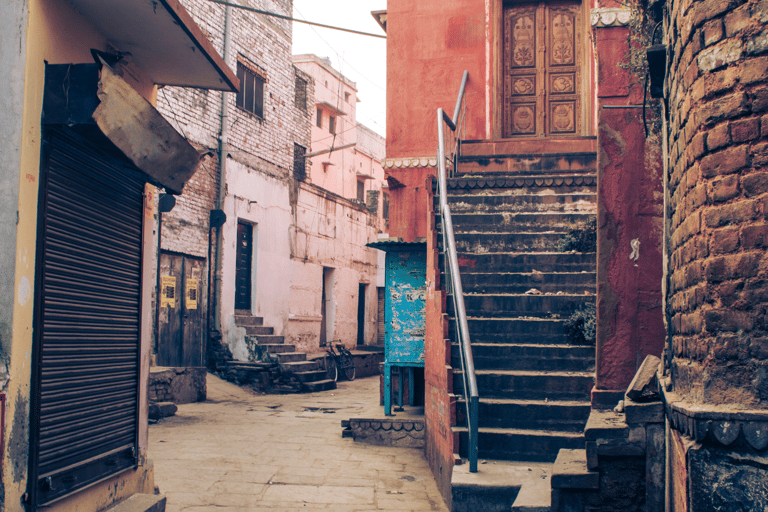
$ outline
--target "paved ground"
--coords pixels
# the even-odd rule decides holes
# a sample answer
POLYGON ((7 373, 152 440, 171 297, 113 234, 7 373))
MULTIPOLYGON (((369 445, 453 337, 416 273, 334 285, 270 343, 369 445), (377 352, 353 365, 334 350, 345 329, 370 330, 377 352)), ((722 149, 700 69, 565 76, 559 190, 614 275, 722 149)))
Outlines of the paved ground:
POLYGON ((276 510, 286 511, 333 510, 337 511, 382 510, 396 511, 423 510, 447 511, 421 450, 370 446, 342 437, 340 420, 354 417, 383 418, 383 410, 378 405, 378 376, 350 382, 339 382, 338 390, 304 395, 258 395, 209 375, 208 382, 208 402, 180 405, 176 415, 149 427, 149 455, 155 464, 155 483, 167 497, 167 512, 243 511, 276 510))

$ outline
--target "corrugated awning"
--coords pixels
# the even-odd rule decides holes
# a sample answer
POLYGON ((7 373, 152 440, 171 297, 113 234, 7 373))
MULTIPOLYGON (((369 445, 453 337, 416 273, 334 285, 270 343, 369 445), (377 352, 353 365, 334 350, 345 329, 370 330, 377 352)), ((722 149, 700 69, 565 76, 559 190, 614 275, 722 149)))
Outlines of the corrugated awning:
POLYGON ((413 242, 405 242, 401 237, 395 237, 393 238, 385 238, 366 244, 367 247, 378 249, 386 252, 391 251, 395 252, 396 251, 422 251, 426 250, 426 238, 422 237, 416 237, 413 242))
POLYGON ((155 84, 191 87, 236 92, 239 86, 238 79, 178 0, 68 0, 88 21, 104 35, 117 50, 131 53, 134 63, 146 73, 155 84))

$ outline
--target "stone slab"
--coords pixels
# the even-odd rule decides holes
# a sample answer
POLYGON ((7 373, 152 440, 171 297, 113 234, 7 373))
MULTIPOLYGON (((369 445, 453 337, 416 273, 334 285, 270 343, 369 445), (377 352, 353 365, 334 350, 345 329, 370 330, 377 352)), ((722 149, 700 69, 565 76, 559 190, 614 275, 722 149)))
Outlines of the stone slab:
POLYGON ((629 428, 625 420, 624 414, 615 412, 611 410, 592 410, 586 425, 584 432, 586 439, 593 441, 600 439, 606 439, 627 438, 629 432, 629 428))
POLYGON ((664 423, 664 407, 661 401, 643 403, 633 401, 627 397, 624 403, 624 409, 625 419, 627 424, 649 423, 664 423))
POLYGON ((587 466, 586 450, 561 449, 554 464, 551 483, 552 488, 563 489, 599 489, 599 473, 595 471, 590 471, 587 466))
POLYGON ((148 414, 149 419, 154 420, 159 420, 168 417, 173 416, 177 411, 177 407, 174 403, 170 402, 162 402, 158 403, 149 403, 148 414))
POLYGON ((104 512, 164 512, 166 504, 166 497, 162 495, 140 494, 134 494, 121 502, 109 508, 104 512))
POLYGON ((626 392, 626 397, 632 400, 645 400, 658 396, 658 383, 656 375, 660 362, 659 358, 653 355, 647 355, 630 384, 626 392))
POLYGON ((498 461, 478 461, 478 473, 470 473, 468 464, 454 466, 451 482, 452 492, 452 512, 500 511, 508 512, 517 498, 522 487, 538 480, 545 480, 548 485, 552 464, 544 464, 498 461))
POLYGON ((551 512, 551 486, 549 477, 536 480, 523 484, 512 506, 512 512, 551 512))

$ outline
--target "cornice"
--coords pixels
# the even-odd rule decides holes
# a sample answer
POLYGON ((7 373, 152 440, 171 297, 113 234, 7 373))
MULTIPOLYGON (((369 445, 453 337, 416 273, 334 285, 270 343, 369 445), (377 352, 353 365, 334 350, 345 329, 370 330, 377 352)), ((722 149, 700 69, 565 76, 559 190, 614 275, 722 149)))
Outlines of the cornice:
POLYGON ((421 157, 411 157, 391 158, 387 158, 384 160, 382 165, 384 169, 409 168, 414 168, 437 167, 437 158, 434 156, 429 157, 423 156, 421 157))
POLYGON ((742 434, 747 443, 756 450, 761 451, 768 447, 768 410, 746 409, 737 409, 732 406, 726 405, 693 404, 686 401, 676 393, 665 391, 662 386, 662 399, 665 405, 666 415, 674 429, 698 442, 708 439, 716 444, 726 447, 734 443, 742 434))
POLYGON ((631 10, 626 8, 595 8, 591 10, 591 24, 593 27, 600 28, 617 27, 628 26, 631 19, 631 10))

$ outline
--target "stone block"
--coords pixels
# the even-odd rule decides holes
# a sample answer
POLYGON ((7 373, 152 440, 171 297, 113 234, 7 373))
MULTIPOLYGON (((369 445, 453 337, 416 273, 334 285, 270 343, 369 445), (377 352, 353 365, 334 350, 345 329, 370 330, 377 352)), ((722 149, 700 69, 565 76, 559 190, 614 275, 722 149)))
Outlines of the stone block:
POLYGON ((627 424, 660 423, 664 423, 664 407, 661 401, 643 403, 634 401, 628 398, 625 401, 625 409, 624 411, 627 424))
POLYGON ((631 400, 638 401, 646 401, 658 396, 658 383, 656 377, 656 372, 660 363, 660 358, 649 354, 645 359, 636 373, 626 392, 626 397, 631 400))
POLYGON ((166 497, 161 495, 141 494, 134 494, 121 502, 105 510, 104 512, 161 512, 165 511, 166 497))
POLYGON ((571 449, 561 449, 559 452, 553 467, 551 482, 552 488, 563 489, 598 489, 600 476, 598 472, 589 470, 587 466, 585 450, 571 449))
POLYGON ((175 415, 177 407, 174 403, 170 402, 162 402, 158 403, 149 403, 148 415, 149 419, 154 420, 159 420, 163 418, 175 415))
POLYGON ((588 470, 592 471, 596 471, 599 465, 598 458, 598 453, 597 442, 593 441, 587 441, 585 444, 586 457, 587 465, 588 470))
POLYGON ((589 441, 596 441, 599 439, 626 439, 629 430, 623 414, 615 412, 612 410, 592 410, 588 419, 584 432, 585 438, 589 441))

